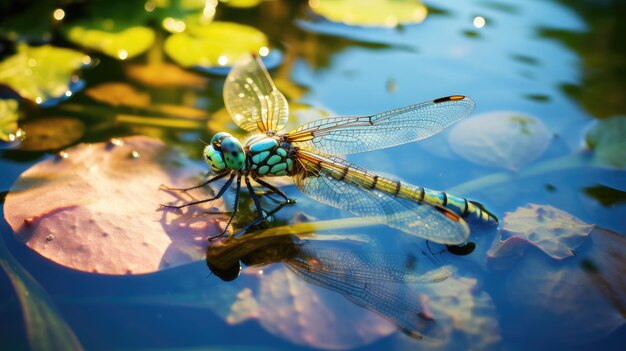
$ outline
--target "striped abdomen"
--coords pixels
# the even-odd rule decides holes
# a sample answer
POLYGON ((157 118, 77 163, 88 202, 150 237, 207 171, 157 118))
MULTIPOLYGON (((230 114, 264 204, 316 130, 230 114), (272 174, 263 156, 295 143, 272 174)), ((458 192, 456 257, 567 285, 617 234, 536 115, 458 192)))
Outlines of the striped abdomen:
POLYGON ((463 198, 453 196, 444 192, 436 191, 419 186, 409 184, 383 177, 352 164, 340 158, 329 156, 322 156, 298 149, 298 158, 303 160, 308 170, 314 172, 319 171, 336 179, 356 184, 367 189, 381 191, 402 198, 422 203, 426 203, 441 208, 446 208, 461 217, 472 222, 478 222, 494 224, 498 224, 498 219, 481 205, 463 198))

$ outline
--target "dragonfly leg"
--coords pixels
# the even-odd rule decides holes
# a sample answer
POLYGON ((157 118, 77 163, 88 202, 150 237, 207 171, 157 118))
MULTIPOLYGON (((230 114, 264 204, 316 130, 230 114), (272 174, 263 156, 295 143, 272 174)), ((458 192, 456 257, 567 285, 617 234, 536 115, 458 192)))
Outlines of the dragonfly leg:
MULTIPOLYGON (((217 195, 211 198, 195 201, 181 205, 166 205, 162 204, 159 206, 166 208, 171 208, 180 209, 189 206, 203 203, 212 201, 220 198, 232 183, 235 177, 236 173, 232 173, 231 177, 229 179, 219 191, 217 195)), ((224 175, 220 176, 223 177, 224 175)))
POLYGON ((188 188, 172 188, 163 184, 159 187, 166 190, 177 191, 181 191, 185 192, 191 190, 203 187, 213 182, 214 181, 222 178, 229 174, 229 172, 223 172, 211 178, 210 178, 201 184, 188 188))
POLYGON ((295 203, 295 200, 293 199, 288 198, 286 194, 282 191, 276 187, 258 178, 253 179, 263 186, 269 189, 275 193, 281 196, 285 201, 285 203, 295 203))
MULTIPOLYGON (((237 174, 236 189, 236 191, 233 211, 222 233, 211 237, 207 240, 211 241, 219 237, 226 235, 228 229, 232 221, 235 217, 238 211, 240 197, 241 181, 241 174, 237 174)), ((233 175, 229 180, 229 183, 233 178, 235 174, 234 172, 233 175)))

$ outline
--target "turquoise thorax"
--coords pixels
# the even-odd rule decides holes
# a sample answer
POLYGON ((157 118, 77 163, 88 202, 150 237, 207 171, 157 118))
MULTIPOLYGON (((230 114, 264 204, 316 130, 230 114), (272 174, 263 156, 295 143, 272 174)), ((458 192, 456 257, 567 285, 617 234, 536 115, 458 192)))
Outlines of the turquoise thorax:
POLYGON ((246 149, 251 161, 251 170, 261 176, 283 176, 289 174, 293 169, 293 160, 287 156, 287 150, 280 146, 278 140, 264 135, 256 135, 249 138, 246 142, 246 149))

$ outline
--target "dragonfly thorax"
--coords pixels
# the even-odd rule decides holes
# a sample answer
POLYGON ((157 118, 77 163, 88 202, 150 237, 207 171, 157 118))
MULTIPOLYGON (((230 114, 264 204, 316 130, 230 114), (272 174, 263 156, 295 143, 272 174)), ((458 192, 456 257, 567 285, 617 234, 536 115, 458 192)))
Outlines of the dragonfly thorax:
POLYGON ((240 170, 244 168, 245 162, 245 154, 244 149, 238 139, 229 134, 224 132, 220 132, 213 136, 209 145, 205 147, 203 154, 206 161, 214 172, 222 171, 228 167, 233 170, 240 170))
POLYGON ((245 141, 245 149, 250 165, 250 171, 260 176, 279 176, 290 175, 293 170, 294 162, 290 153, 290 145, 281 141, 280 135, 270 134, 258 134, 252 136, 245 141))

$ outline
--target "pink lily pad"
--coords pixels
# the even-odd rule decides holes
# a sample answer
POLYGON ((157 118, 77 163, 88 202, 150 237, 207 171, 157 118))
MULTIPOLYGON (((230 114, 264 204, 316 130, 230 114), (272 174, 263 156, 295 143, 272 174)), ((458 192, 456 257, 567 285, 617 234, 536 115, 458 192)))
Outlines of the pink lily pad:
POLYGON ((515 212, 505 214, 500 232, 500 239, 496 238, 487 254, 490 263, 497 267, 505 268, 509 266, 522 256, 527 246, 535 246, 553 259, 560 260, 574 255, 574 251, 588 236, 595 226, 585 223, 568 213, 548 205, 539 205, 530 203, 527 207, 518 208, 515 212))
POLYGON ((149 273, 203 259, 208 243, 206 238, 219 233, 224 216, 202 213, 212 206, 221 206, 217 209, 224 212, 221 202, 210 203, 205 206, 193 206, 181 211, 158 211, 159 204, 183 200, 173 192, 159 191, 159 185, 190 186, 197 184, 206 168, 191 161, 179 152, 152 138, 138 136, 102 143, 77 145, 62 152, 57 156, 38 163, 23 173, 15 183, 6 198, 4 207, 5 217, 18 239, 43 256, 57 263, 77 270, 107 274, 134 274, 149 273))

